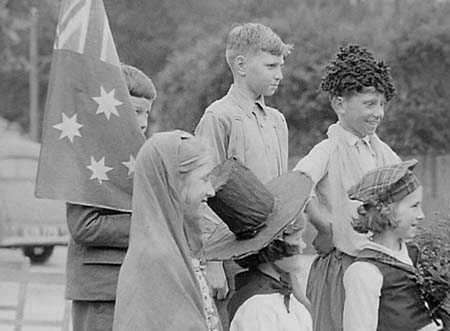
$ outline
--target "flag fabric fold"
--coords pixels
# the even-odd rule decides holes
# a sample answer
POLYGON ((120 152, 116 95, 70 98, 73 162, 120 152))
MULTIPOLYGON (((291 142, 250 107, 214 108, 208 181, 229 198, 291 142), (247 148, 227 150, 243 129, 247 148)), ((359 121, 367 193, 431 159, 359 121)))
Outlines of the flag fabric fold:
POLYGON ((52 64, 43 124, 42 142, 36 186, 36 196, 40 198, 64 200, 69 202, 129 211, 131 208, 132 180, 135 158, 145 139, 139 128, 136 118, 133 113, 127 88, 121 69, 120 63, 109 26, 103 2, 99 0, 62 0, 53 53, 52 64))

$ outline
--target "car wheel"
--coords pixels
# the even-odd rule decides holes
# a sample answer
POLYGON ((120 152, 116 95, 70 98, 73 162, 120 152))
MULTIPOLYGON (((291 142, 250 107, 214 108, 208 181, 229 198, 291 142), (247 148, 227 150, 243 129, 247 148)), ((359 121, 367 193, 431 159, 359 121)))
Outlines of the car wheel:
POLYGON ((32 264, 39 264, 43 263, 48 260, 50 256, 51 256, 54 249, 54 246, 28 246, 26 247, 22 247, 23 254, 28 257, 30 258, 32 264))

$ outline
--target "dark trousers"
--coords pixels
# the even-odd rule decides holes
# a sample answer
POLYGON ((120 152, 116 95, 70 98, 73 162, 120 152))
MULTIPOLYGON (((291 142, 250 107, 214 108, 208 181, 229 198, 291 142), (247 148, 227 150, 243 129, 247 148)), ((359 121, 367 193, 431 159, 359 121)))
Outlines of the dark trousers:
POLYGON ((354 260, 354 257, 350 256, 335 248, 325 257, 317 257, 312 264, 309 275, 307 284, 306 293, 311 302, 312 307, 311 312, 313 323, 313 327, 314 331, 343 331, 343 311, 345 298, 345 294, 343 282, 343 276, 346 270, 354 260))
POLYGON ((73 331, 112 331, 115 301, 84 301, 74 300, 72 303, 72 309, 73 331))

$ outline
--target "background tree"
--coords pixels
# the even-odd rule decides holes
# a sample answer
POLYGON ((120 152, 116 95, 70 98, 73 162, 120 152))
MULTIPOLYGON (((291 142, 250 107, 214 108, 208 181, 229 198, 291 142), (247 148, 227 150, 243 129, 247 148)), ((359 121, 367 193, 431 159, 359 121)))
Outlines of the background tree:
POLYGON ((39 93, 41 104, 41 117, 44 106, 51 60, 52 47, 55 33, 59 4, 51 0, 20 0, 8 1, 2 0, 0 5, 0 96, 2 104, 0 108, 0 116, 17 123, 27 131, 29 124, 29 84, 28 80, 29 64, 28 58, 29 48, 29 39, 30 17, 31 8, 37 8, 40 15, 38 23, 39 39, 39 67, 40 89, 39 93))
MULTIPOLYGON (((450 32, 450 3, 446 0, 423 1, 419 0, 344 0, 338 1, 316 0, 188 0, 184 1, 170 0, 107 0, 105 4, 121 61, 137 66, 153 77, 160 96, 155 104, 158 129, 181 128, 192 132, 204 110, 211 102, 226 93, 232 78, 224 56, 227 33, 235 23, 254 21, 268 24, 286 41, 295 45, 294 53, 287 57, 283 80, 278 92, 266 101, 285 113, 290 131, 290 150, 292 155, 302 155, 325 136, 328 125, 336 120, 326 95, 317 92, 324 66, 342 44, 357 43, 368 48, 390 65, 399 93, 386 110, 385 121, 378 133, 401 154, 450 152, 450 115, 448 109, 450 102, 450 32)), ((41 96, 41 113, 44 107, 50 60, 59 4, 58 0, 2 0, 0 4, 0 96, 2 101, 0 116, 19 123, 24 129, 28 130, 28 27, 30 6, 38 7, 40 13, 39 28, 41 96)))

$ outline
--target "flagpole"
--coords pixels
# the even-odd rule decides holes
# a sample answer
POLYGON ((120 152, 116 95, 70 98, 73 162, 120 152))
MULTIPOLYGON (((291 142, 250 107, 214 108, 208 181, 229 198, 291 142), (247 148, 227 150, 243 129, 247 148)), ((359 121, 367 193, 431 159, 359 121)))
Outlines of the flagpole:
POLYGON ((30 37, 29 52, 29 61, 30 65, 29 78, 29 96, 30 100, 29 127, 30 135, 32 140, 37 141, 39 140, 39 134, 38 130, 39 124, 39 89, 38 66, 38 33, 37 29, 38 17, 38 11, 34 6, 31 10, 30 37))

